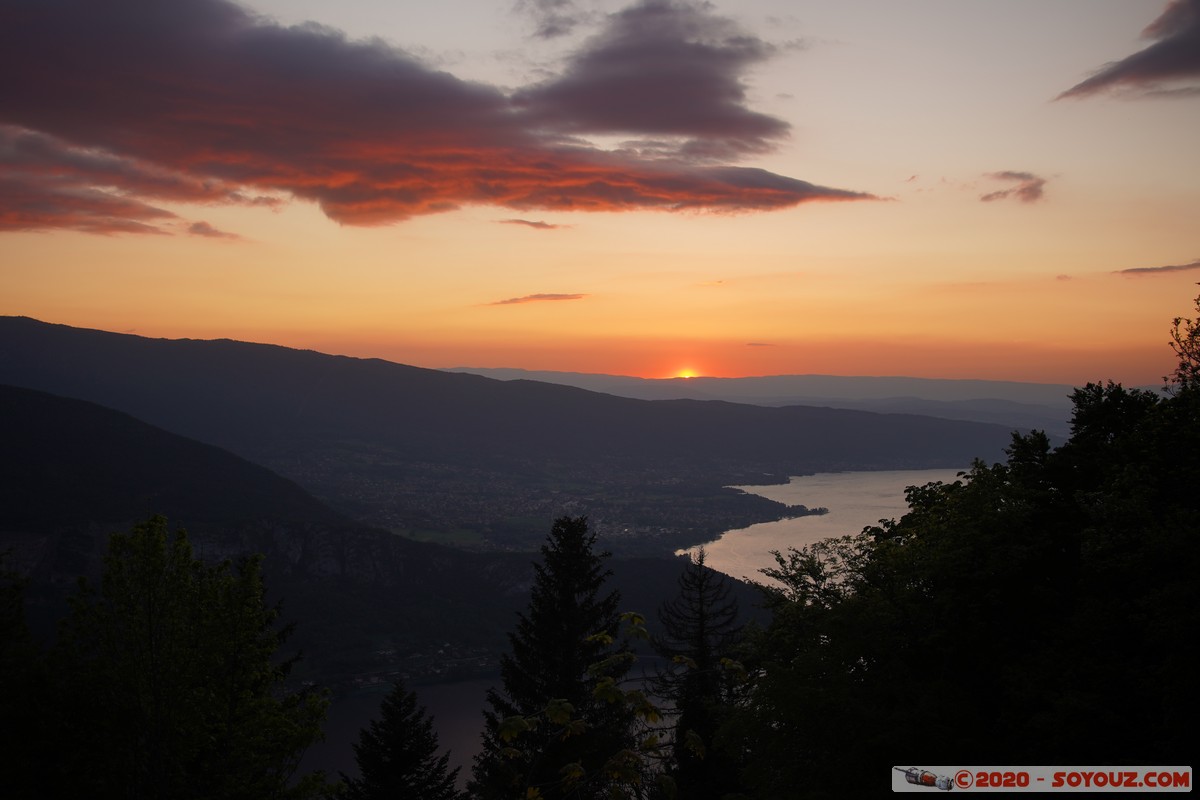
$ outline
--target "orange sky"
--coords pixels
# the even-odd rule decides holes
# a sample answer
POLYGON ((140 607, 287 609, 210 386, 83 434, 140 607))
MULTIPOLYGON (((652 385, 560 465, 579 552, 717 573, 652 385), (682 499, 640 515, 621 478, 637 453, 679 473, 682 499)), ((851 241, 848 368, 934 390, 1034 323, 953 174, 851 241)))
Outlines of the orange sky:
POLYGON ((164 6, 146 20, 144 5, 118 0, 99 18, 80 0, 51 0, 0 38, 0 200, 0 313, 151 336, 248 339, 431 366, 504 366, 646 376, 814 373, 1156 384, 1173 367, 1167 339, 1171 317, 1189 314, 1200 275, 1200 163, 1194 136, 1200 129, 1200 0, 1063 0, 993 4, 813 2, 800 10, 787 3, 579 2, 558 7, 457 1, 430 7, 356 0, 337 5, 261 0, 238 6, 216 0, 164 6), (1166 69, 1155 58, 1162 46, 1193 53, 1166 69), (291 27, 313 17, 326 28, 291 27))

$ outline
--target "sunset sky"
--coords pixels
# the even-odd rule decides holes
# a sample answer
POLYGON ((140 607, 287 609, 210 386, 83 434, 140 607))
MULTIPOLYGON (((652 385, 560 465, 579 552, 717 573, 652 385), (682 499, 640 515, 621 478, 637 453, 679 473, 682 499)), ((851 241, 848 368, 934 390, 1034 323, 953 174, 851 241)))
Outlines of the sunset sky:
POLYGON ((685 373, 726 376, 811 373, 1157 384, 1174 364, 1167 343, 1170 318, 1191 313, 1200 275, 1200 0, 720 0, 712 2, 573 0, 251 0, 0 0, 0 314, 157 337, 235 338, 435 367, 502 366, 665 377, 685 373))

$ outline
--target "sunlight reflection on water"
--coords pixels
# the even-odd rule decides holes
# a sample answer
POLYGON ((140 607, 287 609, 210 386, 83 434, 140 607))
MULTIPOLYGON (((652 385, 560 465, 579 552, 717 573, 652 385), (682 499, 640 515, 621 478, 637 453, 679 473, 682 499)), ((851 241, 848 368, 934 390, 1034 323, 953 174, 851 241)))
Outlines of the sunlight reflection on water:
MULTIPOLYGON (((739 486, 735 488, 791 505, 802 504, 810 508, 826 507, 830 513, 756 524, 745 528, 728 531, 717 540, 704 545, 707 565, 734 577, 761 582, 766 580, 759 570, 776 566, 771 551, 803 546, 827 538, 857 533, 869 525, 876 525, 882 519, 898 518, 908 509, 903 495, 906 487, 940 481, 951 482, 957 479, 960 469, 935 469, 929 470, 872 471, 824 473, 791 478, 788 484, 764 486, 739 486)), ((694 554, 700 548, 692 548, 686 552, 694 554)))

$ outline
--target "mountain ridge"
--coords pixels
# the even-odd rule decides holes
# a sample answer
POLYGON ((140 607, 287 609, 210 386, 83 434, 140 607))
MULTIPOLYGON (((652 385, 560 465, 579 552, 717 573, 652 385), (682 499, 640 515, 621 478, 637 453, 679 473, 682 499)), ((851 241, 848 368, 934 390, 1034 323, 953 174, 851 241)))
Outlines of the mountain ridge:
POLYGON ((507 381, 528 380, 566 385, 636 399, 681 399, 716 400, 765 406, 814 405, 886 413, 908 413, 953 419, 1001 424, 1023 429, 1041 428, 1056 438, 1065 438, 1069 431, 1071 385, 973 379, 945 379, 896 376, 842 376, 818 374, 786 374, 732 378, 698 376, 689 378, 641 378, 633 376, 510 368, 453 367, 444 371, 479 375, 507 381))
POLYGON ((787 508, 722 487, 782 482, 790 475, 843 469, 908 469, 969 466, 973 458, 996 459, 1011 437, 1008 427, 906 414, 882 415, 853 410, 802 406, 772 407, 698 400, 643 401, 532 381, 507 381, 270 345, 222 340, 155 339, 7 317, 0 319, 0 382, 96 402, 177 434, 222 447, 296 482, 341 513, 392 531, 471 531, 479 547, 528 549, 541 540, 512 538, 526 519, 547 520, 564 513, 590 512, 610 545, 661 553, 714 538, 725 530, 783 516, 787 508))
MULTIPOLYGON (((493 669, 514 615, 523 607, 533 572, 528 554, 465 552, 433 543, 416 542, 356 523, 326 508, 296 484, 224 450, 153 427, 126 414, 93 403, 0 384, 0 553, 7 554, 4 565, 28 581, 26 605, 33 628, 46 638, 66 609, 65 594, 80 576, 96 581, 108 536, 160 513, 173 529, 186 528, 197 556, 212 563, 261 553, 272 598, 284 600, 287 618, 299 622, 295 644, 311 655, 308 666, 328 682, 344 687, 356 677, 396 667, 371 654, 379 641, 395 642, 404 653, 406 669, 428 678, 446 659, 435 654, 450 642, 468 674, 493 669)), ((614 582, 634 608, 650 610, 669 598, 680 563, 672 559, 632 559, 613 563, 614 582)), ((739 584, 738 592, 752 598, 749 588, 739 584)), ((543 538, 549 524, 535 532, 543 538)))

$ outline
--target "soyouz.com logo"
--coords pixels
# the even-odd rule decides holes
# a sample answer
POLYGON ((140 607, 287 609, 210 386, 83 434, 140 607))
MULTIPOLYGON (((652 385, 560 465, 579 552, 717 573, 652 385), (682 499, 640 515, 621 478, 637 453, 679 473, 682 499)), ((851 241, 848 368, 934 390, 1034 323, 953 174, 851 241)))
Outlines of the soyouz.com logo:
POLYGON ((1191 792, 1191 766, 1172 766, 1150 767, 1145 766, 1055 767, 1040 766, 966 767, 902 767, 894 766, 892 782, 893 791, 960 790, 991 792, 1051 791, 1074 792, 1135 792, 1158 791, 1191 792))
POLYGON ((946 790, 954 789, 954 782, 950 777, 936 775, 932 772, 914 767, 905 769, 894 765, 893 769, 904 774, 906 782, 918 786, 923 786, 946 790))

